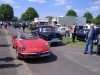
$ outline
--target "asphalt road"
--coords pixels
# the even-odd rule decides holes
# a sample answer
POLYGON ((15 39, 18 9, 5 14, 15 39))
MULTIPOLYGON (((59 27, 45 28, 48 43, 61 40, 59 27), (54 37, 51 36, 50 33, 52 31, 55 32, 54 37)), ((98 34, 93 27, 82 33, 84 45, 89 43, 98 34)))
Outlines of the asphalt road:
MULTIPOLYGON (((6 35, 6 38, 5 35, 0 35, 0 75, 100 75, 100 56, 96 56, 96 48, 94 48, 94 54, 92 55, 87 54, 85 55, 83 54, 84 47, 81 46, 71 46, 71 45, 58 44, 58 45, 51 44, 52 52, 51 56, 49 58, 40 58, 40 59, 23 59, 23 60, 18 60, 16 58, 15 50, 14 49, 12 49, 12 45, 11 45, 11 35, 17 34, 18 31, 21 32, 22 30, 10 28, 8 30, 11 35, 6 35), (10 65, 11 67, 9 67, 10 65)), ((7 32, 4 29, 5 33, 7 32)))

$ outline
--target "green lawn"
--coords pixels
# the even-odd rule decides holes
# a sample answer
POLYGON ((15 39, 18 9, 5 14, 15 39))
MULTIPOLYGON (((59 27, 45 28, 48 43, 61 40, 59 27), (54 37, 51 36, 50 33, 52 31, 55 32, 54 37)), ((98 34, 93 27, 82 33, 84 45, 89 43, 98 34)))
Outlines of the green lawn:
MULTIPOLYGON (((72 42, 72 40, 69 36, 68 40, 68 44, 81 46, 85 46, 86 44, 86 42, 77 40, 74 41, 76 42, 72 42)), ((64 36, 62 42, 66 44, 66 38, 64 36)), ((96 46, 95 44, 94 46, 96 46)))

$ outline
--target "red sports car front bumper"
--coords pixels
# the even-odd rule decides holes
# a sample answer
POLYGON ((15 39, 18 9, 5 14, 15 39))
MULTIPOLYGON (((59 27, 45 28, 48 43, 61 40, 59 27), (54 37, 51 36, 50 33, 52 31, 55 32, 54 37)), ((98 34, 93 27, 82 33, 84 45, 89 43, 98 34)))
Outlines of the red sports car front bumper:
POLYGON ((52 51, 50 50, 42 52, 29 53, 21 52, 19 54, 20 58, 36 58, 48 56, 50 55, 52 51))

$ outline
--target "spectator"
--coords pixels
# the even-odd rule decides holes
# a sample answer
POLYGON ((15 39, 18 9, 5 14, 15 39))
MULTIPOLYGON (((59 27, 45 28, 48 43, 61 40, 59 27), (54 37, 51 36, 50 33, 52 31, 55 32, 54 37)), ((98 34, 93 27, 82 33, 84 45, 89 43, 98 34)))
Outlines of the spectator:
POLYGON ((25 31, 26 23, 24 22, 22 23, 23 33, 25 31))
POLYGON ((77 29, 77 24, 74 24, 72 27, 72 42, 76 42, 75 41, 76 32, 78 28, 77 29))
POLYGON ((66 27, 66 44, 68 44, 68 38, 70 29, 68 25, 66 27))
POLYGON ((86 37, 86 44, 84 54, 87 54, 88 48, 89 43, 90 45, 90 55, 92 55, 93 51, 93 41, 96 40, 96 36, 94 26, 94 24, 90 24, 90 30, 87 32, 86 37))
POLYGON ((4 28, 7 29, 7 23, 5 21, 4 25, 4 28))
POLYGON ((98 39, 94 42, 97 42, 97 55, 100 55, 100 25, 98 25, 98 28, 96 30, 96 39, 98 39))
POLYGON ((100 55, 100 30, 99 33, 97 37, 97 56, 100 55))
POLYGON ((69 31, 70 37, 71 39, 72 37, 72 27, 70 27, 70 33, 69 31))

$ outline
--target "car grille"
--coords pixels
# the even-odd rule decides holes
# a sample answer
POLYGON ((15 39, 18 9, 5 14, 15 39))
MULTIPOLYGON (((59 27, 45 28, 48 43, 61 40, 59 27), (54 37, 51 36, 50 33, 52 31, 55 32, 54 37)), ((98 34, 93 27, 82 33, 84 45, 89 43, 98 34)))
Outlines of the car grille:
POLYGON ((51 39, 53 38, 57 38, 62 39, 61 35, 57 34, 53 34, 48 36, 48 40, 47 41, 53 40, 51 39))

